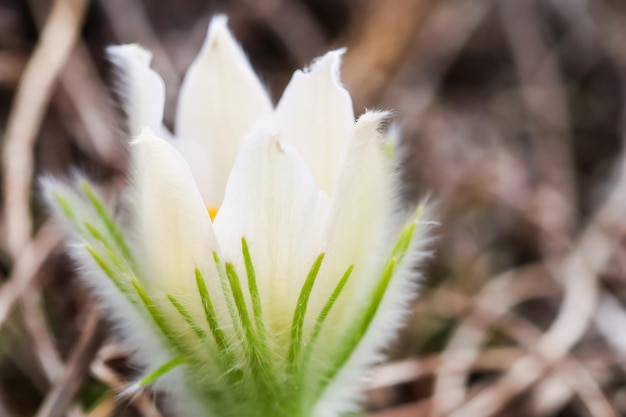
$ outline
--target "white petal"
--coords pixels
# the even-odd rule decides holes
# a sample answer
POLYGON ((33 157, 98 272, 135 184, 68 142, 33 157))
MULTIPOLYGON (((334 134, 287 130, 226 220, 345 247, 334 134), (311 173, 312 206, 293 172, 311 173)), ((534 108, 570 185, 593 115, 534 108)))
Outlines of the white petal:
POLYGON ((220 161, 220 152, 212 151, 205 144, 199 141, 183 140, 176 138, 171 143, 175 148, 184 158, 188 164, 194 177, 195 182, 206 205, 211 207, 218 208, 222 202, 224 185, 221 182, 226 180, 221 178, 218 182, 216 170, 220 167, 215 165, 220 161))
POLYGON ((241 276, 245 276, 241 260, 241 238, 245 237, 248 243, 256 273, 263 309, 263 313, 272 335, 279 338, 288 336, 294 309, 300 289, 313 260, 316 255, 309 244, 317 205, 317 191, 312 177, 306 165, 300 158, 294 149, 280 143, 276 134, 264 133, 252 138, 244 145, 235 163, 227 188, 224 202, 215 220, 214 227, 224 257, 238 265, 241 276))
POLYGON ((350 137, 354 126, 354 116, 350 94, 340 85, 339 70, 343 50, 330 52, 316 61, 308 72, 296 71, 277 106, 276 110, 283 141, 295 147, 306 161, 311 169, 318 187, 331 195, 341 153, 350 137))
POLYGON ((138 257, 149 290, 156 294, 169 294, 180 298, 197 309, 200 316, 202 310, 195 279, 195 267, 204 272, 209 290, 215 284, 214 290, 218 291, 217 279, 210 279, 215 269, 212 260, 212 252, 217 250, 217 245, 208 214, 187 164, 172 146, 146 129, 130 144, 133 160, 133 200, 135 212, 134 222, 138 257))
MULTIPOLYGON (((354 137, 344 157, 327 227, 328 262, 320 273, 322 282, 336 281, 350 263, 355 265, 353 272, 340 297, 334 306, 325 328, 320 335, 319 346, 333 346, 333 340, 340 340, 362 316, 369 304, 373 290, 380 280, 384 264, 390 253, 402 224, 391 223, 400 220, 396 211, 395 180, 378 131, 386 113, 366 113, 357 121, 354 137)), ((325 391, 313 414, 317 416, 339 415, 352 408, 358 398, 359 388, 367 368, 381 359, 380 349, 387 345, 400 325, 407 310, 408 301, 416 294, 416 283, 412 270, 417 260, 423 258, 423 227, 415 232, 406 256, 398 266, 380 306, 365 336, 342 369, 325 391)), ((319 285, 315 298, 318 302, 327 298, 328 285, 319 285)))
POLYGON ((408 221, 419 220, 405 256, 397 266, 392 278, 375 315, 365 335, 345 365, 336 377, 327 387, 313 414, 315 416, 342 415, 345 411, 352 410, 354 406, 362 397, 363 380, 366 372, 373 365, 384 359, 382 351, 397 334, 398 329, 403 325, 410 310, 410 301, 415 298, 419 285, 421 275, 417 272, 416 267, 420 266, 429 255, 425 248, 428 243, 427 232, 435 224, 427 219, 431 218, 428 207, 421 209, 422 213, 418 219, 412 218, 408 221))
MULTIPOLYGON (((384 260, 380 255, 387 256, 380 248, 389 227, 388 220, 394 207, 392 175, 385 157, 379 128, 387 114, 370 112, 361 116, 354 129, 354 134, 342 159, 335 192, 332 198, 322 246, 327 254, 312 295, 312 312, 320 310, 349 266, 354 265, 352 275, 342 294, 343 300, 351 300, 348 304, 339 302, 334 306, 332 314, 342 318, 335 320, 328 319, 339 328, 355 319, 347 313, 361 311, 352 304, 363 300, 371 290, 377 276, 371 276, 372 271, 377 273, 379 264, 384 260)), ((312 313, 311 318, 317 317, 312 313)))
POLYGON ((213 185, 201 190, 207 204, 219 206, 222 200, 227 179, 238 149, 246 134, 255 123, 263 116, 271 113, 272 109, 271 101, 241 49, 227 28, 227 19, 223 16, 216 16, 211 22, 206 40, 198 56, 190 68, 182 84, 176 123, 177 135, 181 142, 193 142, 193 144, 182 148, 186 157, 191 153, 202 152, 202 158, 190 159, 192 169, 197 178, 208 177, 199 181, 204 185, 210 181, 213 185), (210 171, 206 169, 207 165, 211 167, 210 171))
POLYGON ((150 52, 135 44, 112 46, 107 49, 111 60, 121 71, 121 92, 125 100, 125 109, 127 113, 130 135, 135 136, 140 134, 143 128, 148 127, 157 132, 161 127, 164 109, 165 93, 165 87, 162 78, 154 71, 150 67, 152 56, 150 52))

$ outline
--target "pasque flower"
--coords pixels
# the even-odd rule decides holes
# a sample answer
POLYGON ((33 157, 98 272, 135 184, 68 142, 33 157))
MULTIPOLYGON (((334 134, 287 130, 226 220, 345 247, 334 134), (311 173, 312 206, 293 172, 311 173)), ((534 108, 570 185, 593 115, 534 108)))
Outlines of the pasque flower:
POLYGON ((350 96, 338 81, 342 50, 330 52, 314 62, 308 70, 296 71, 275 109, 241 49, 228 30, 224 16, 212 20, 205 44, 184 78, 179 100, 175 135, 163 128, 164 82, 150 67, 151 54, 137 45, 113 46, 109 53, 121 72, 130 131, 130 183, 116 216, 90 183, 81 178, 71 185, 49 180, 44 183, 52 206, 71 231, 74 252, 89 283, 101 297, 126 342, 137 350, 136 358, 146 373, 134 388, 151 384, 171 393, 178 410, 188 416, 331 417, 354 409, 365 374, 397 329, 418 286, 415 267, 423 257, 424 232, 427 226, 422 205, 408 212, 400 208, 392 147, 385 140, 384 126, 388 113, 366 112, 355 122, 350 96))

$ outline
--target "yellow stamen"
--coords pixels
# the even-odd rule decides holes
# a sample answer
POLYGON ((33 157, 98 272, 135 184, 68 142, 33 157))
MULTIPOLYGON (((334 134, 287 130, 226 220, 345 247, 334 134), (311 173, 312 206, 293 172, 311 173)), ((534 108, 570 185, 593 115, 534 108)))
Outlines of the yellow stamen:
POLYGON ((207 206, 207 210, 210 217, 211 221, 215 221, 214 220, 218 212, 218 207, 212 206, 207 206))

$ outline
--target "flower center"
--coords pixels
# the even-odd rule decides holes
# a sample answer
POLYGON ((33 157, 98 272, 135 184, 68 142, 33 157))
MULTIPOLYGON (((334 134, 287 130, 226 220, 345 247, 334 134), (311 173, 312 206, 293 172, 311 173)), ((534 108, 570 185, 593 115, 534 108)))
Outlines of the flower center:
POLYGON ((215 206, 209 205, 211 206, 207 206, 207 211, 210 217, 211 221, 215 221, 214 220, 218 212, 219 208, 215 206))

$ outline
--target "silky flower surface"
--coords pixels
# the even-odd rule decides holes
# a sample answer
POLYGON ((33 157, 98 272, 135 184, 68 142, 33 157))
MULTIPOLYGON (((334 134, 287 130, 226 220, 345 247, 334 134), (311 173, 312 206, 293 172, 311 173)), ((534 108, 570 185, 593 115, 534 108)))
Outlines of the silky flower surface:
POLYGON ((118 214, 114 216, 91 185, 83 179, 73 186, 50 180, 45 183, 49 201, 72 232, 74 252, 90 284, 102 299, 146 373, 134 388, 152 384, 171 393, 178 410, 188 416, 331 417, 355 410, 366 371, 395 333, 417 288, 416 266, 424 255, 424 206, 407 213, 399 208, 393 157, 386 149, 383 127, 387 113, 366 112, 355 122, 350 96, 338 81, 342 51, 332 51, 315 61, 309 69, 296 72, 275 108, 229 30, 224 17, 215 17, 201 51, 187 73, 181 89, 174 134, 163 127, 164 83, 150 67, 150 53, 135 45, 112 47, 109 53, 121 71, 131 135, 131 181, 118 214))

